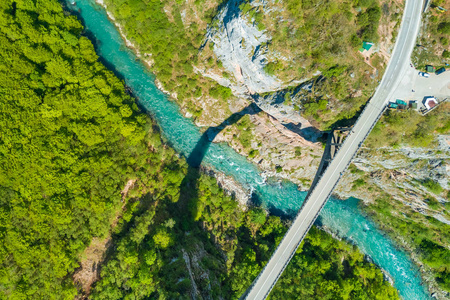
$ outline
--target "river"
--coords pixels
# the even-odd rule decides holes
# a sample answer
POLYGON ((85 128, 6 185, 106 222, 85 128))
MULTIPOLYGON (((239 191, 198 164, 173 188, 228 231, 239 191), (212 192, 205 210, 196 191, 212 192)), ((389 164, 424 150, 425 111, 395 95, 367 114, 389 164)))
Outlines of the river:
MULTIPOLYGON (((97 53, 109 68, 121 76, 137 97, 139 102, 158 123, 165 137, 178 152, 186 156, 190 154, 201 137, 201 133, 191 120, 182 116, 176 104, 172 102, 155 86, 154 77, 126 46, 114 24, 108 19, 106 12, 92 0, 78 0, 75 5, 70 2, 74 0, 64 0, 68 8, 74 11, 81 18, 86 29, 96 44, 97 53)), ((422 282, 419 271, 406 253, 396 248, 393 242, 382 232, 378 230, 373 222, 363 216, 358 207, 358 199, 339 200, 331 198, 327 203, 320 215, 319 222, 340 236, 355 244, 379 266, 389 274, 403 299, 412 300, 422 300, 430 298, 425 286, 422 282)), ((258 198, 266 207, 284 214, 293 215, 300 207, 307 193, 298 190, 296 185, 290 182, 282 182, 263 178, 258 167, 236 152, 226 144, 211 143, 206 150, 202 164, 232 177, 243 186, 252 190, 258 198)))

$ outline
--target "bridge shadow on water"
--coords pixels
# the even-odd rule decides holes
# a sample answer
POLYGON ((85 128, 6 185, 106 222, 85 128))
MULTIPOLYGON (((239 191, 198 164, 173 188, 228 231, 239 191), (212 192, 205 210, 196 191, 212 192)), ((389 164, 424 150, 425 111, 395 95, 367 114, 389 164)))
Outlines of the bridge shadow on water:
MULTIPOLYGON (((202 134, 196 145, 189 155, 186 160, 188 164, 188 170, 186 175, 180 185, 179 196, 179 200, 176 206, 179 214, 183 219, 183 223, 192 225, 193 220, 191 212, 196 211, 198 204, 198 199, 199 195, 198 184, 201 174, 201 166, 204 158, 212 142, 217 135, 228 126, 237 123, 240 119, 246 115, 255 115, 262 111, 255 103, 252 103, 242 110, 231 115, 218 126, 210 127, 202 134)), ((265 204, 268 211, 271 215, 280 217, 283 219, 292 219, 296 214, 298 210, 283 210, 276 207, 272 204, 265 204)), ((253 192, 250 199, 250 203, 256 207, 260 207, 264 205, 263 201, 256 192, 253 192)), ((282 186, 281 182, 269 178, 267 184, 274 186, 282 186)), ((186 231, 188 228, 184 228, 186 231)))
MULTIPOLYGON (((219 126, 210 127, 205 131, 197 142, 194 148, 186 159, 188 165, 188 169, 186 174, 180 185, 179 192, 179 201, 173 204, 173 208, 181 221, 181 223, 177 225, 181 232, 188 232, 200 225, 195 219, 195 213, 201 204, 199 199, 200 195, 199 184, 202 170, 201 166, 211 144, 217 135, 228 126, 237 123, 246 115, 254 115, 262 111, 256 104, 252 103, 239 112, 233 114, 225 120, 219 126)), ((240 228, 238 233, 239 237, 239 247, 243 249, 236 254, 238 256, 242 255, 242 250, 252 246, 252 234, 248 228, 240 228)), ((291 219, 295 215, 296 211, 284 211, 269 204, 267 208, 270 214, 278 216, 284 219, 291 219)), ((252 193, 250 201, 255 206, 259 207, 263 205, 262 199, 256 193, 252 193)), ((258 261, 267 261, 273 249, 269 251, 258 254, 258 261)), ((178 242, 193 238, 188 235, 184 234, 178 236, 181 240, 178 242)), ((270 178, 268 184, 276 186, 282 184, 278 181, 271 182, 270 178)), ((210 240, 211 236, 205 232, 204 236, 210 240)), ((230 283, 222 282, 223 286, 230 283)), ((243 295, 245 297, 246 291, 243 295)))
POLYGON ((228 126, 237 123, 243 117, 246 115, 254 115, 262 111, 256 104, 252 103, 240 111, 231 115, 218 126, 210 127, 205 131, 197 142, 197 144, 186 159, 188 166, 188 170, 186 175, 180 185, 179 196, 179 200, 177 204, 177 210, 182 217, 185 231, 192 226, 193 220, 191 212, 197 210, 199 193, 198 184, 201 174, 201 165, 210 145, 218 134, 228 126))

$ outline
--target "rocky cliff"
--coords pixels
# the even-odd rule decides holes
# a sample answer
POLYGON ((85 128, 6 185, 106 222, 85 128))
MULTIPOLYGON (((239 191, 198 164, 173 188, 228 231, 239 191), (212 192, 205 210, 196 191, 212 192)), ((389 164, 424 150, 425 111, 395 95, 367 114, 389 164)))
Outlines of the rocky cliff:
MULTIPOLYGON (((290 59, 269 51, 267 45, 272 40, 265 30, 261 30, 255 20, 243 13, 240 7, 243 2, 238 0, 231 0, 218 12, 212 24, 208 27, 204 46, 209 43, 212 47, 215 55, 227 73, 232 75, 231 79, 206 69, 195 69, 202 75, 213 79, 225 86, 229 86, 236 96, 253 101, 265 112, 282 124, 288 129, 315 143, 322 133, 311 125, 307 119, 301 116, 301 102, 308 97, 317 96, 311 89, 315 81, 310 78, 285 82, 273 75, 268 73, 265 69, 269 61, 269 57, 276 57, 286 60, 290 59)), ((266 1, 253 1, 248 4, 256 7, 260 6, 268 10, 266 1)), ((320 75, 317 71, 314 76, 320 75)))
POLYGON ((213 25, 208 28, 206 42, 213 42, 214 52, 218 59, 222 61, 224 68, 233 75, 236 80, 235 90, 242 91, 242 87, 250 94, 269 92, 277 90, 283 87, 282 81, 277 78, 266 73, 264 69, 267 63, 267 48, 264 46, 270 41, 270 37, 263 31, 259 30, 255 23, 243 16, 239 7, 242 1, 238 0, 231 0, 221 9, 215 18, 213 25))
MULTIPOLYGON (((249 159, 259 164, 268 176, 276 176, 292 180, 306 190, 315 175, 321 155, 321 146, 315 142, 323 134, 302 115, 302 102, 307 99, 321 96, 321 89, 316 87, 319 78, 286 82, 267 72, 266 67, 270 59, 277 57, 285 60, 290 59, 270 51, 267 46, 271 41, 271 37, 266 30, 262 30, 255 19, 242 11, 242 1, 230 0, 222 7, 208 28, 205 43, 212 45, 213 52, 222 63, 224 69, 232 75, 232 79, 204 70, 197 70, 202 74, 216 80, 220 83, 231 87, 237 96, 254 101, 268 116, 257 115, 251 117, 253 124, 252 133, 254 137, 252 147, 258 153, 249 159), (281 167, 277 172, 273 171, 275 166, 281 167)), ((448 190, 450 144, 448 135, 441 135, 435 148, 431 149, 403 147, 399 149, 386 148, 378 149, 362 149, 354 161, 353 169, 349 170, 334 192, 339 198, 357 197, 368 203, 374 200, 383 191, 415 210, 425 214, 434 216, 443 223, 450 223, 450 218, 432 209, 427 205, 430 195, 442 203, 448 201, 445 190, 448 190), (440 193, 433 193, 420 183, 428 179, 438 183, 444 190, 440 193), (365 182, 360 188, 355 188, 354 181, 365 182)), ((235 140, 236 132, 222 132, 216 139, 216 142, 225 141, 245 155, 245 150, 235 140)), ((249 7, 261 9, 265 12, 275 9, 274 2, 268 1, 249 1, 249 7)), ((383 41, 383 57, 388 58, 388 48, 393 45, 383 41)), ((400 13, 397 6, 396 14, 400 13)), ((391 22, 398 22, 397 18, 391 22)))

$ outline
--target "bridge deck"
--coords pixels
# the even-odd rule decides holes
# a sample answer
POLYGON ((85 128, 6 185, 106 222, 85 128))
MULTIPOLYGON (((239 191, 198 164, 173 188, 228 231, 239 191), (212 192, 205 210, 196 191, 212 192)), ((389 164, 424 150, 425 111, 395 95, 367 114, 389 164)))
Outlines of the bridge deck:
POLYGON ((390 61, 382 80, 373 97, 368 103, 353 128, 336 155, 317 183, 312 189, 291 226, 271 258, 251 287, 245 299, 265 299, 275 284, 292 257, 328 199, 337 183, 355 155, 363 142, 384 111, 388 100, 393 94, 405 72, 409 68, 410 58, 419 29, 422 6, 422 0, 407 0, 398 38, 390 61))

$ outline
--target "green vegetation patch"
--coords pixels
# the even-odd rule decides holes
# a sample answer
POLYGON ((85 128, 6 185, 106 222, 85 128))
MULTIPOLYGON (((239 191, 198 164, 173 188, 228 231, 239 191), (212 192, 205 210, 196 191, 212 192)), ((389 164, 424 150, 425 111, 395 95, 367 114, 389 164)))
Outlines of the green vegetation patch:
POLYGON ((449 117, 450 111, 450 103, 444 103, 437 109, 424 116, 412 110, 404 111, 398 111, 392 110, 385 114, 375 126, 369 136, 366 142, 369 147, 376 148, 384 146, 397 146, 404 144, 419 147, 425 147, 432 146, 437 133, 445 134, 449 132, 450 128, 450 121, 449 117))
POLYGON ((362 178, 358 178, 358 179, 354 181, 352 186, 352 190, 356 190, 366 185, 367 183, 367 179, 362 178))
MULTIPOLYGON (((202 45, 206 29, 206 24, 211 21, 221 0, 208 1, 204 0, 196 0, 194 6, 190 6, 183 1, 175 1, 111 0, 104 0, 109 10, 114 16, 117 22, 123 26, 126 37, 134 43, 141 53, 150 53, 154 62, 152 70, 165 89, 177 93, 178 104, 187 108, 196 118, 203 113, 195 103, 195 99, 203 95, 208 95, 222 100, 222 108, 228 111, 227 101, 231 96, 231 90, 218 84, 212 80, 195 74, 193 67, 199 63, 198 50, 202 45), (185 25, 180 14, 185 9, 185 25)), ((206 57, 209 66, 217 65, 220 69, 221 62, 212 57, 206 57)))
MULTIPOLYGON (((433 274, 439 287, 446 291, 450 291, 450 251, 448 248, 450 244, 450 225, 441 222, 430 216, 426 216, 403 206, 400 202, 392 199, 387 195, 378 199, 368 206, 363 206, 363 209, 368 212, 370 216, 376 220, 382 230, 386 231, 393 239, 404 245, 405 240, 409 250, 419 254, 419 258, 433 274)), ((432 207, 437 201, 432 199, 428 201, 432 207)))
MULTIPOLYGON (((247 150, 251 148, 251 143, 254 137, 253 134, 253 130, 254 126, 250 119, 249 115, 246 115, 240 119, 238 123, 237 121, 236 127, 238 131, 238 133, 237 137, 241 145, 247 150)), ((255 155, 257 154, 254 151, 255 155)))
MULTIPOLYGON (((173 151, 162 145, 160 135, 146 115, 139 112, 134 100, 126 93, 122 82, 101 64, 90 41, 80 35, 84 27, 74 16, 65 16, 59 3, 54 0, 28 1, 8 1, 0 1, 0 110, 0 244, 0 298, 21 299, 72 299, 77 293, 70 275, 78 267, 79 255, 94 237, 103 237, 108 234, 111 221, 123 204, 121 191, 128 180, 143 177, 148 189, 155 189, 155 199, 173 199, 183 176, 182 164, 173 151)), ((166 245, 161 237, 161 246, 166 245)))
POLYGON ((440 208, 441 208, 441 206, 438 200, 433 197, 430 197, 427 202, 428 206, 432 209, 436 209, 436 210, 440 208))
POLYGON ((444 190, 440 184, 438 182, 431 179, 426 179, 420 182, 425 187, 431 192, 435 194, 440 194, 444 190))

